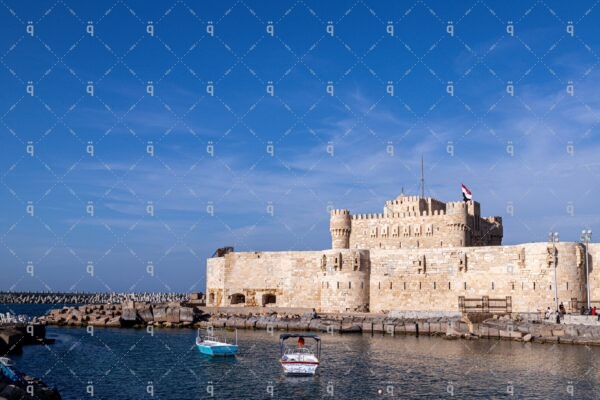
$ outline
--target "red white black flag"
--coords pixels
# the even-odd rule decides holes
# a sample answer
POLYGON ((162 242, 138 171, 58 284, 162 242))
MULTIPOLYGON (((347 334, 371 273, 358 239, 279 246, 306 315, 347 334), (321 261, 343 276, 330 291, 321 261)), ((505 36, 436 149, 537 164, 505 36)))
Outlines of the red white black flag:
POLYGON ((463 184, 461 184, 462 188, 462 190, 463 198, 465 202, 471 200, 472 200, 472 194, 470 190, 463 184))

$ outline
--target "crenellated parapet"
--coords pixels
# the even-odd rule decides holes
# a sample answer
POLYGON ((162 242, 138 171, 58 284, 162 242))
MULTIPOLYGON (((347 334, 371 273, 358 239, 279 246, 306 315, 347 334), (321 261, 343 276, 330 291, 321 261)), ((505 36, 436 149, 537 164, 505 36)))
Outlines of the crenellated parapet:
POLYGON ((384 213, 352 214, 347 210, 332 210, 331 221, 332 249, 409 248, 457 247, 501 245, 503 234, 501 217, 493 217, 481 218, 480 213, 480 204, 475 201, 457 201, 444 203, 438 199, 399 195, 396 199, 385 202, 384 213))

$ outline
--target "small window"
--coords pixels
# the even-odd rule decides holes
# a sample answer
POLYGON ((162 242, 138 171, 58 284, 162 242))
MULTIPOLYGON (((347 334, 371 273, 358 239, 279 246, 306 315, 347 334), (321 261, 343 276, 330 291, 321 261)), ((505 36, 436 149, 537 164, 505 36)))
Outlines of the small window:
POLYGON ((348 287, 350 290, 351 288, 351 282, 349 282, 348 287))
POLYGON ((492 290, 494 290, 494 282, 492 282, 491 287, 492 290))
POLYGON ((435 291, 436 287, 436 282, 434 282, 433 284, 433 288, 435 291))
POLYGON ((566 290, 569 290, 569 284, 570 283, 566 282, 566 290))
POLYGON ((468 283, 464 282, 464 290, 467 290, 467 284, 468 283))
POLYGON ((379 281, 378 284, 378 289, 381 289, 381 285, 379 281))
POLYGON ((339 289, 339 285, 340 286, 338 281, 337 284, 337 289, 339 289))
POLYGON ((512 286, 512 290, 514 290, 515 286, 513 281, 512 286))
POLYGON ((421 282, 419 282, 419 290, 421 290, 422 286, 421 282))
POLYGON ((406 289, 406 283, 405 281, 403 285, 404 289, 405 291, 406 289))
POLYGON ((533 290, 537 289, 536 288, 536 285, 534 281, 533 286, 533 290))
POLYGON ((451 290, 451 282, 448 282, 448 289, 451 290))
POLYGON ((390 282, 390 291, 392 288, 392 282, 390 282))

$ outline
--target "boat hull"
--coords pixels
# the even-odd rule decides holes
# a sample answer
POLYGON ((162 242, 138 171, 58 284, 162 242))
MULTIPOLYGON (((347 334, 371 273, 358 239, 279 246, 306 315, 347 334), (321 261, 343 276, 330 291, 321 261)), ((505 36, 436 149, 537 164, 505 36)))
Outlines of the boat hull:
POLYGON ((230 356, 235 356, 238 350, 238 345, 211 345, 197 344, 199 351, 204 354, 211 356, 221 356, 225 357, 230 356))
POLYGON ((286 375, 306 376, 307 375, 315 375, 316 372, 319 365, 319 363, 313 362, 287 362, 281 361, 281 364, 286 375))

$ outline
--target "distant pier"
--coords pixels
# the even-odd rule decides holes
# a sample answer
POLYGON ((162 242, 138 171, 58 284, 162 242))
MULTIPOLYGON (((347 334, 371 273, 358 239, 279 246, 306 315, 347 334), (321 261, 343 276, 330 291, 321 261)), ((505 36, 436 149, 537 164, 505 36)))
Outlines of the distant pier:
POLYGON ((0 304, 109 304, 121 304, 128 301, 138 301, 155 303, 174 302, 184 302, 188 301, 193 297, 201 297, 201 294, 180 293, 154 293, 150 292, 140 293, 100 293, 78 292, 0 292, 0 304))

